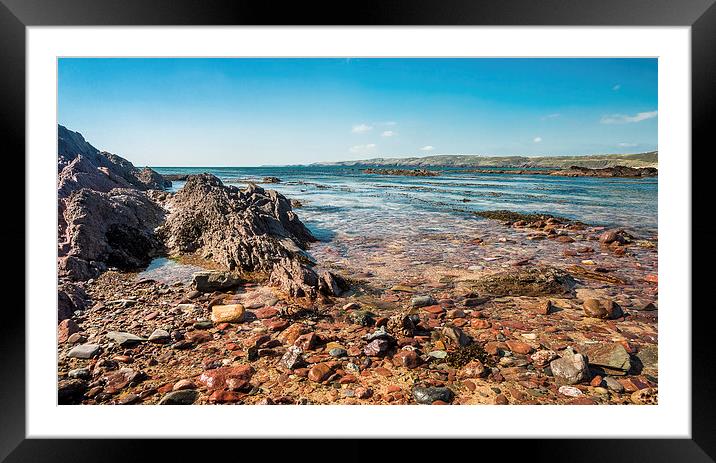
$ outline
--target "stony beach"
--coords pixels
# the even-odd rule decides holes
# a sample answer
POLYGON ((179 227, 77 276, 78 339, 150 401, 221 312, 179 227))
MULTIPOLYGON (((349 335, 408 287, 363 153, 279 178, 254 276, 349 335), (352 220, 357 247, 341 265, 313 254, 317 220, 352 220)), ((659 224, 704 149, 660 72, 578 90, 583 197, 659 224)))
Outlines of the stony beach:
MULTIPOLYGON (((59 209, 58 403, 63 404, 493 404, 655 404, 658 400, 658 235, 602 225, 583 219, 496 209, 456 216, 430 213, 431 220, 450 223, 449 227, 386 226, 384 233, 373 235, 334 232, 328 239, 319 236, 299 207, 306 198, 287 197, 271 189, 287 182, 271 175, 256 183, 229 184, 210 174, 182 176, 179 191, 168 191, 169 181, 151 169, 138 169, 120 157, 97 151, 78 134, 60 126, 59 209)), ((384 227, 376 216, 372 228, 384 227)))

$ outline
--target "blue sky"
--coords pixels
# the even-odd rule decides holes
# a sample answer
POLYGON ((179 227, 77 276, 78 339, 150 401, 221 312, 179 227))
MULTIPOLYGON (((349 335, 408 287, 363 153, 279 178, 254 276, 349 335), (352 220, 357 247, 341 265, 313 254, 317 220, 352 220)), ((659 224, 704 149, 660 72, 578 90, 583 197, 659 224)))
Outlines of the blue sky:
POLYGON ((324 161, 445 154, 520 155, 528 156, 642 152, 657 149, 657 59, 374 59, 370 58, 302 59, 191 59, 61 58, 58 65, 58 123, 79 132, 97 148, 118 154, 138 165, 169 166, 238 166, 299 164, 324 161))

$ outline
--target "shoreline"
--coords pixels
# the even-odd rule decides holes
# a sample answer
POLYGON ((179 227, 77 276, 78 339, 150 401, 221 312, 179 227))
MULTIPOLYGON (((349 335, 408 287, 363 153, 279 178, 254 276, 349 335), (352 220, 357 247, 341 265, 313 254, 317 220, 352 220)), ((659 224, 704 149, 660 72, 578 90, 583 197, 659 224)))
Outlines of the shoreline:
MULTIPOLYGON (((253 184, 239 189, 210 174, 192 175, 178 192, 166 192, 166 179, 151 169, 140 171, 119 156, 100 153, 74 132, 71 149, 62 151, 59 182, 61 222, 58 345, 59 404, 651 404, 658 401, 657 339, 658 317, 657 239, 640 240, 619 229, 605 229, 549 215, 519 214, 508 211, 483 211, 489 220, 451 225, 441 232, 404 223, 407 233, 385 233, 370 237, 334 233, 330 240, 319 241, 293 208, 293 199, 253 184), (141 276, 138 269, 165 255, 167 284, 141 276)), ((264 177, 272 183, 283 182, 277 177, 264 177)))

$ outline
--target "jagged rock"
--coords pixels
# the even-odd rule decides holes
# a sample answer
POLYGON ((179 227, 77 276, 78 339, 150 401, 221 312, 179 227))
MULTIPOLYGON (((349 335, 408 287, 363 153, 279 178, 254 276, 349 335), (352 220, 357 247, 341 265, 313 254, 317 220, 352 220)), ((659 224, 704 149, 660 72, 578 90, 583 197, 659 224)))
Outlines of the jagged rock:
POLYGON ((138 169, 132 163, 121 157, 111 153, 101 152, 87 142, 80 133, 71 131, 60 125, 58 129, 58 195, 61 199, 68 197, 72 192, 85 188, 101 192, 108 192, 116 188, 131 188, 140 190, 161 189, 170 187, 171 183, 164 179, 161 175, 149 168, 138 169))
POLYGON ((63 218, 66 224, 65 232, 59 236, 59 275, 84 280, 94 277, 108 266, 129 270, 148 265, 152 258, 162 253, 163 247, 153 231, 163 222, 165 211, 143 192, 129 189, 115 189, 105 193, 85 189, 81 189, 71 194, 64 202, 63 218))
POLYGON ((274 190, 266 190, 252 183, 245 189, 225 185, 215 176, 207 174, 189 176, 183 188, 164 203, 169 211, 166 222, 159 230, 170 253, 198 253, 232 270, 269 274, 269 282, 294 297, 316 297, 319 293, 338 296, 347 286, 344 280, 328 272, 324 272, 319 276, 312 268, 315 262, 305 251, 309 243, 316 240, 292 210, 289 200, 274 190))
POLYGON ((183 188, 166 202, 170 212, 162 230, 169 251, 178 253, 199 252, 230 269, 270 272, 277 260, 297 254, 315 239, 291 209, 290 203, 285 197, 274 191, 264 189, 253 184, 242 190, 232 186, 226 186, 215 176, 209 174, 191 175, 183 188))
POLYGON ((280 262, 276 263, 270 276, 269 283, 283 291, 292 297, 307 297, 314 298, 317 296, 319 280, 317 275, 313 269, 294 259, 284 258, 280 262))

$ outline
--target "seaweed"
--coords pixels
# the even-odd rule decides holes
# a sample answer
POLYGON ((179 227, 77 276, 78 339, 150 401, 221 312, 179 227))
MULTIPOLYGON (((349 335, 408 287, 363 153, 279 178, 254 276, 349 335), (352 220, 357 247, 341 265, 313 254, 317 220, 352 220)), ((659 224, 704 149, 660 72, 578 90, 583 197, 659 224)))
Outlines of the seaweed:
POLYGON ((449 352, 445 360, 448 365, 454 368, 460 368, 466 365, 473 360, 478 360, 487 366, 489 358, 487 353, 482 345, 477 343, 473 343, 466 346, 461 347, 456 350, 449 352))

